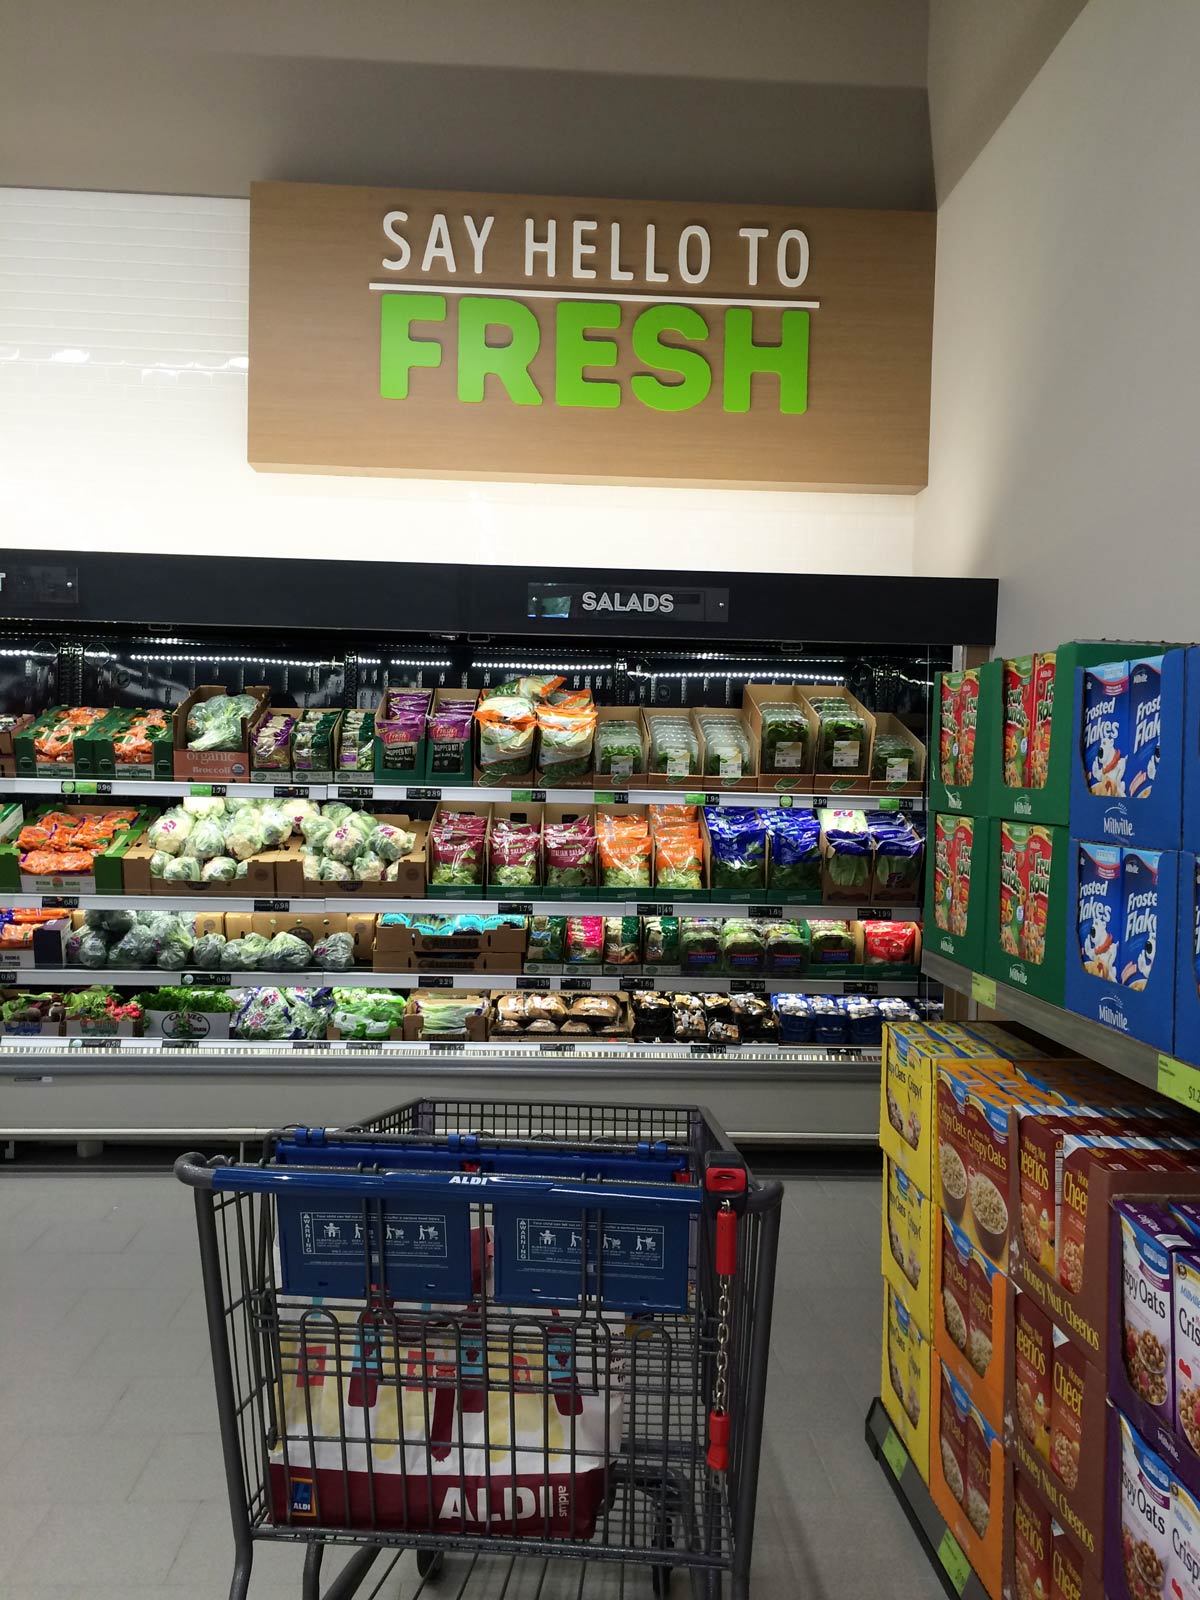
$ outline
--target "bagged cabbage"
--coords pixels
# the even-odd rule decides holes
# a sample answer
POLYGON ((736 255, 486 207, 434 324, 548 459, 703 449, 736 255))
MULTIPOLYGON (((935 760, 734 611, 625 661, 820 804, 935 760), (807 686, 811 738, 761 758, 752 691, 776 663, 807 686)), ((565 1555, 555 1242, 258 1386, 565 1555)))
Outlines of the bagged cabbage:
POLYGON ((147 831, 146 842, 154 850, 175 856, 181 852, 193 829, 196 820, 192 815, 180 809, 174 808, 166 812, 153 823, 147 831))
POLYGON ((111 934, 120 935, 127 931, 135 923, 135 913, 127 910, 96 910, 85 912, 85 926, 106 931, 111 934))
POLYGON ((305 817, 301 823, 300 830, 307 845, 314 850, 321 850, 337 826, 334 819, 317 814, 305 817))
POLYGON ((238 874, 238 863, 231 857, 223 855, 217 855, 204 863, 201 872, 201 881, 209 882, 218 881, 233 881, 238 874))
POLYGON ((275 849, 284 844, 291 834, 292 826, 290 819, 282 809, 273 805, 267 805, 262 808, 259 818, 265 848, 275 849))
POLYGON ((267 943, 258 964, 266 971, 302 970, 312 965, 313 949, 302 939, 293 934, 281 931, 267 943))
POLYGON ((381 857, 367 850, 355 858, 351 866, 352 878, 357 881, 382 881, 386 864, 381 857))
POLYGON ((372 827, 366 842, 370 851, 388 863, 397 861, 410 854, 415 842, 415 834, 386 823, 382 823, 372 827))
POLYGON ((177 918, 168 935, 163 948, 158 955, 157 966, 162 969, 171 970, 182 970, 190 965, 193 957, 194 943, 191 927, 177 918))
POLYGON ((225 852, 225 832, 222 820, 214 816, 198 818, 187 842, 187 853, 204 862, 225 852))
POLYGON ((244 861, 266 848, 261 816, 259 812, 248 807, 238 812, 232 820, 226 833, 225 842, 226 852, 239 860, 244 861))
POLYGON ((162 875, 165 881, 178 881, 199 882, 201 878, 201 865, 198 859, 191 855, 183 855, 168 860, 162 875))
POLYGON ((239 939, 227 941, 221 953, 221 968, 232 970, 249 970, 258 967, 269 942, 263 935, 251 933, 239 939))
POLYGON ((195 967, 205 970, 217 970, 222 964, 222 955, 227 942, 225 935, 218 933, 205 933, 195 940, 192 957, 192 962, 195 967))
POLYGON ((336 971, 347 971, 354 965, 353 937, 348 933, 335 932, 318 941, 312 950, 312 957, 315 964, 325 970, 336 971))

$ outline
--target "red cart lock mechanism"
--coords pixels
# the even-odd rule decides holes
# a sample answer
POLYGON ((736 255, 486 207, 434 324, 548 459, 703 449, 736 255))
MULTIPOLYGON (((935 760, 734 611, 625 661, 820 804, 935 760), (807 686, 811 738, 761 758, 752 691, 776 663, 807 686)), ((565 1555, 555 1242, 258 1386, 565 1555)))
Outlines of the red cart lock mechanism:
POLYGON ((731 1420, 727 1405, 729 1352, 731 1329, 731 1282, 737 1271, 737 1233, 739 1216, 745 1209, 748 1190, 748 1172, 744 1162, 733 1153, 709 1152, 705 1159, 704 1183, 707 1208, 714 1213, 714 1266, 719 1285, 717 1316, 717 1349, 712 1406, 708 1418, 707 1464, 713 1471, 724 1472, 728 1469, 731 1420))

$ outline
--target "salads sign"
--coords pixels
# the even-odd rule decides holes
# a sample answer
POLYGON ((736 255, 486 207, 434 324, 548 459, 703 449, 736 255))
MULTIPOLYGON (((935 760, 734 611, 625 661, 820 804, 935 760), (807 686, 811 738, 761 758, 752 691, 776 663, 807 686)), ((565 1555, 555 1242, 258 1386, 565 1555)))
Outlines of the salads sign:
POLYGON ((926 480, 934 227, 933 214, 607 201, 269 183, 251 186, 249 460, 262 470, 394 472, 421 475, 918 489, 926 480))

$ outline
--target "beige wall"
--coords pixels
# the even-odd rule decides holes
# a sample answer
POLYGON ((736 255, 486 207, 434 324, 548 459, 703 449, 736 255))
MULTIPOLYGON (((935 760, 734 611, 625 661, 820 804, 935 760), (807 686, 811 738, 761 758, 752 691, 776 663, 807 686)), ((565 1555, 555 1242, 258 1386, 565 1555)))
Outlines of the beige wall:
POLYGON ((916 571, 1000 577, 999 646, 1022 652, 1079 636, 1195 638, 1200 635, 1196 375, 1200 368, 1200 303, 1195 282, 1200 243, 1198 188, 1200 7, 1183 0, 1092 0, 939 211, 929 488, 918 499, 916 571))

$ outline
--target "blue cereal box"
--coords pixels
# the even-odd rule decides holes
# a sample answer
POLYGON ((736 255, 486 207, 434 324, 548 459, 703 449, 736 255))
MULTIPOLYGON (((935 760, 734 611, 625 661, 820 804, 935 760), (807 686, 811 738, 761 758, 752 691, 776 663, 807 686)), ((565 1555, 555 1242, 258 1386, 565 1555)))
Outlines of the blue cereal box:
POLYGON ((1178 866, 1176 958, 1176 1024, 1173 1054, 1184 1061, 1200 1066, 1200 857, 1191 852, 1181 852, 1178 866))
POLYGON ((1174 1040, 1176 954, 1173 946, 1179 878, 1179 854, 1073 841, 1069 894, 1078 932, 1074 951, 1068 943, 1064 997, 1067 1008, 1159 1050, 1171 1052, 1174 1040), (1166 943, 1159 946, 1159 928, 1166 943))
POLYGON ((1122 899, 1122 853, 1119 847, 1100 844, 1078 843, 1078 899, 1076 904, 1079 952, 1085 971, 1108 982, 1117 982, 1120 945, 1120 931, 1123 918, 1122 899))
MULTIPOLYGON (((1079 669, 1076 673, 1073 760, 1070 803, 1071 836, 1124 846, 1175 851, 1180 845, 1184 776, 1185 658, 1194 652, 1177 649, 1134 655, 1133 649, 1152 651, 1152 647, 1130 646, 1130 659, 1079 669)), ((1197 836, 1200 844, 1200 777, 1196 799, 1197 836)), ((1200 699, 1200 660, 1196 663, 1197 695, 1200 699)))
POLYGON ((1183 652, 1185 659, 1185 719, 1182 759, 1184 769, 1182 806, 1183 812, 1181 843, 1185 850, 1200 854, 1200 646, 1192 646, 1183 652))

